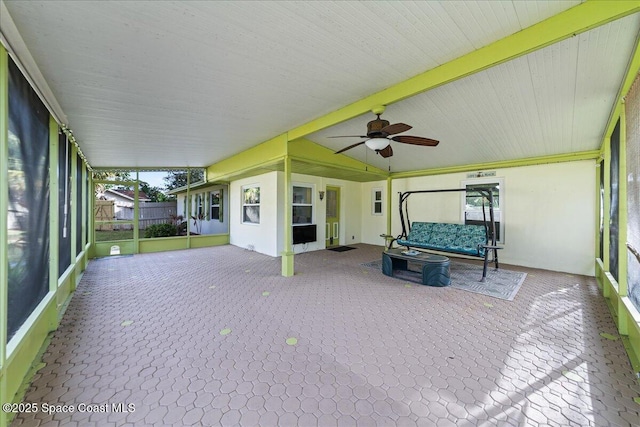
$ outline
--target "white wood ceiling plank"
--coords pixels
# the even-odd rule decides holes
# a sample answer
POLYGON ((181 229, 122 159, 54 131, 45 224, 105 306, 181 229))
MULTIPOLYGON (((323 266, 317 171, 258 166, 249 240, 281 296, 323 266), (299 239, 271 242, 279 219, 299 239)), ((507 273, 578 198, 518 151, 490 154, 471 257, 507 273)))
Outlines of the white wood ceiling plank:
MULTIPOLYGON (((576 1, 372 2, 202 2, 180 1, 146 2, 113 2, 7 1, 7 6, 28 46, 65 112, 92 165, 175 166, 204 166, 233 155, 287 130, 469 52, 580 3, 576 1)), ((538 59, 520 59, 388 107, 386 114, 391 121, 403 121, 415 126, 408 134, 438 138, 443 143, 434 149, 401 145, 392 159, 393 168, 423 168, 521 157, 587 147, 601 122, 592 118, 593 126, 584 123, 582 108, 593 109, 610 98, 615 78, 605 76, 600 86, 591 81, 603 77, 591 69, 597 54, 616 64, 629 53, 615 44, 628 45, 630 27, 604 38, 588 38, 574 62, 574 74, 564 71, 567 52, 550 52, 538 59), (611 55, 592 53, 600 43, 611 55), (608 93, 595 100, 590 87, 608 93)), ((321 135, 361 133, 373 115, 363 115, 321 135)), ((318 142, 331 148, 355 143, 317 137, 318 142)), ((385 169, 390 161, 369 154, 368 159, 385 169)), ((353 156, 365 157, 366 150, 354 150, 353 156)))

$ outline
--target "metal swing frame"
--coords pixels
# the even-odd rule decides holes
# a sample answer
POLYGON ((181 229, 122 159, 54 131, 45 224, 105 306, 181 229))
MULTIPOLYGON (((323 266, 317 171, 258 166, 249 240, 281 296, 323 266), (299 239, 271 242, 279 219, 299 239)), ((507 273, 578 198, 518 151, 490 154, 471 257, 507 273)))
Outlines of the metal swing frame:
POLYGON ((411 226, 408 209, 408 198, 413 194, 441 193, 448 192, 461 192, 474 191, 480 193, 483 197, 482 202, 483 222, 486 236, 485 253, 484 257, 482 282, 486 277, 487 267, 490 262, 494 262, 496 271, 499 267, 498 256, 498 250, 504 248, 497 245, 497 239, 494 209, 494 201, 493 194, 497 187, 475 187, 470 190, 466 188, 427 190, 419 190, 399 192, 399 211, 402 229, 402 234, 393 239, 389 243, 388 248, 391 249, 393 242, 401 238, 406 239, 410 230, 411 226), (488 202, 489 212, 489 218, 487 222, 485 204, 485 198, 488 202), (489 260, 489 254, 493 252, 493 259, 489 260))

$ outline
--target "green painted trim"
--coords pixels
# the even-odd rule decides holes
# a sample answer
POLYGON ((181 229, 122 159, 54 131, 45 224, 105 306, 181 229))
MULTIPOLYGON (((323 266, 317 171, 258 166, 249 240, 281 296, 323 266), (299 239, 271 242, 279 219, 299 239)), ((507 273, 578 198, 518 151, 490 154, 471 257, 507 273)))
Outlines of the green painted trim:
MULTIPOLYGON (((621 335, 623 335, 625 348, 635 371, 640 373, 640 313, 633 305, 628 297, 619 295, 617 291, 618 285, 612 275, 606 271, 601 275, 596 275, 596 278, 599 282, 599 287, 605 291, 605 289, 610 296, 605 296, 613 318, 621 335)), ((596 269, 603 267, 596 262, 596 269)))
POLYGON ((603 210, 605 206, 601 206, 602 204, 600 193, 600 171, 601 165, 598 159, 596 162, 595 187, 596 200, 595 219, 594 223, 595 225, 594 234, 595 232, 595 244, 593 249, 597 261, 598 260, 601 240, 600 239, 600 222, 601 220, 600 215, 601 209, 603 210))
POLYGON ((77 168, 78 154, 77 147, 71 143, 71 155, 70 170, 72 179, 71 180, 71 186, 70 191, 72 203, 71 206, 71 225, 70 229, 71 237, 71 252, 72 256, 71 259, 75 259, 77 252, 77 235, 78 231, 76 226, 77 222, 77 213, 76 202, 78 194, 77 183, 77 168))
POLYGON ((186 229, 187 237, 186 235, 187 243, 187 248, 191 248, 191 228, 190 224, 192 203, 190 191, 190 168, 187 168, 187 185, 186 200, 186 204, 187 208, 185 214, 187 225, 186 229))
POLYGON ((288 131, 290 140, 297 139, 368 112, 376 106, 391 104, 415 95, 457 80, 527 54, 636 12, 640 10, 640 1, 587 1, 504 38, 386 89, 364 98, 356 102, 288 131))
POLYGON ((604 210, 603 251, 603 262, 604 272, 609 271, 609 266, 610 258, 609 253, 610 245, 609 241, 610 237, 610 229, 609 225, 611 220, 610 213, 611 180, 610 179, 611 168, 610 164, 611 156, 610 137, 608 137, 607 141, 604 145, 604 210))
POLYGON ((144 239, 140 239, 139 244, 139 249, 140 253, 151 253, 169 251, 176 250, 187 249, 187 240, 186 236, 178 236, 176 237, 144 239))
POLYGON ((597 159, 600 155, 600 150, 594 150, 581 152, 521 159, 474 164, 412 171, 391 173, 392 179, 437 175, 455 173, 475 171, 487 169, 496 169, 528 166, 575 161, 592 160, 597 159))
POLYGON ((90 259, 92 255, 95 236, 95 188, 93 181, 93 175, 87 171, 89 175, 89 179, 88 184, 90 190, 88 191, 87 216, 88 214, 87 223, 88 228, 87 231, 87 237, 88 249, 86 250, 85 261, 85 269, 89 258, 90 259))
POLYGON ((95 242, 93 250, 93 257, 103 257, 110 256, 110 250, 111 246, 116 245, 120 246, 120 251, 122 255, 133 254, 134 249, 134 245, 133 240, 115 240, 117 241, 101 242, 95 242))
POLYGON ((282 134, 240 153, 209 166, 205 171, 208 180, 213 181, 224 181, 244 171, 250 170, 261 166, 267 163, 277 161, 287 154, 288 139, 286 134, 282 134))
MULTIPOLYGON (((387 215, 386 222, 386 233, 388 236, 392 235, 392 178, 388 177, 386 181, 387 185, 387 190, 386 217, 387 215)), ((385 245, 389 242, 385 241, 385 245)))
POLYGON ((200 248, 207 247, 220 246, 229 244, 230 240, 229 234, 216 234, 212 235, 205 235, 191 236, 190 240, 190 244, 189 248, 200 248))
POLYGON ((626 245, 627 241, 628 212, 627 199, 627 171, 626 140, 626 108, 623 100, 621 109, 620 119, 619 178, 619 196, 618 233, 618 276, 619 292, 620 296, 628 296, 627 271, 628 267, 627 263, 628 259, 627 249, 626 245))
POLYGON ((320 165, 325 165, 329 167, 360 172, 366 172, 373 175, 376 175, 375 179, 383 179, 390 175, 388 172, 342 154, 337 155, 331 150, 307 139, 302 138, 288 143, 288 154, 297 160, 305 161, 320 165))
POLYGON ((139 173, 140 172, 136 171, 136 181, 134 185, 134 212, 133 214, 134 218, 133 236, 134 248, 134 253, 139 253, 139 173))
POLYGON ((59 185, 58 172, 58 151, 59 141, 58 124, 52 116, 50 116, 49 125, 49 190, 49 196, 50 200, 49 207, 49 239, 50 243, 49 250, 49 290, 56 293, 58 287, 59 269, 58 265, 59 255, 59 235, 60 219, 58 214, 59 200, 59 194, 58 189, 59 185))
MULTIPOLYGON (((0 219, 0 396, 7 396, 7 354, 6 350, 8 321, 7 315, 8 307, 8 222, 6 214, 1 214, 0 219)), ((8 165, 8 53, 0 43, 0 184, 0 212, 8 212, 8 165)), ((7 414, 0 410, 0 427, 7 426, 7 414)), ((4 403, 5 399, 0 397, 0 403, 4 403)))
POLYGON ((635 43, 634 53, 629 63, 625 77, 617 95, 612 111, 609 117, 603 139, 603 146, 611 136, 615 127, 618 118, 621 114, 623 98, 628 92, 640 70, 640 35, 639 33, 635 43))
POLYGON ((31 365, 48 334, 55 329, 58 321, 57 308, 57 301, 55 293, 49 292, 14 335, 11 340, 8 346, 8 355, 7 364, 8 368, 6 373, 7 381, 7 401, 12 401, 29 370, 31 365))
POLYGON ((291 157, 287 155, 284 159, 283 210, 283 250, 281 258, 282 267, 281 272, 282 276, 286 277, 290 277, 294 275, 294 256, 292 244, 292 212, 293 206, 292 197, 292 191, 291 166, 292 162, 291 157))

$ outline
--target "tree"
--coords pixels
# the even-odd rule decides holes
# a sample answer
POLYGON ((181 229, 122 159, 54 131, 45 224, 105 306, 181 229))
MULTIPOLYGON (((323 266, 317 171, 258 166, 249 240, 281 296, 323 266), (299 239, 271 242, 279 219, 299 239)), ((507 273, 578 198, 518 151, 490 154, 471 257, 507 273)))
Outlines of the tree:
MULTIPOLYGON (((167 191, 172 190, 176 188, 183 187, 187 185, 187 170, 177 170, 175 171, 168 171, 167 176, 163 178, 166 184, 165 187, 167 191)), ((203 181, 204 179, 204 169, 199 168, 197 169, 190 169, 189 172, 190 177, 189 181, 191 185, 192 184, 203 181)))
MULTIPOLYGON (((134 180, 131 177, 130 172, 126 171, 93 171, 93 180, 112 181, 130 181, 134 180)), ((95 195, 96 199, 103 199, 105 191, 110 188, 114 188, 114 184, 104 184, 100 183, 95 185, 95 195)))
POLYGON ((139 190, 145 193, 149 199, 153 202, 163 202, 171 200, 175 198, 175 196, 167 196, 162 189, 158 187, 152 186, 146 182, 142 181, 139 181, 139 190))

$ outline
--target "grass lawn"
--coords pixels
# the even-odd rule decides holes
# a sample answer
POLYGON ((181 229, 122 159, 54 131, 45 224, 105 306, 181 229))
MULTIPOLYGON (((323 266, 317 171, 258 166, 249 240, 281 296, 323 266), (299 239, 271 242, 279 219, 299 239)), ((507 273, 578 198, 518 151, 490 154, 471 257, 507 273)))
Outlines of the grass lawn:
MULTIPOLYGON (((104 231, 95 230, 95 241, 103 241, 126 240, 133 240, 133 230, 124 230, 104 231)), ((140 230, 139 236, 144 237, 144 230, 140 230)))

